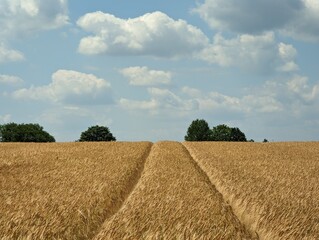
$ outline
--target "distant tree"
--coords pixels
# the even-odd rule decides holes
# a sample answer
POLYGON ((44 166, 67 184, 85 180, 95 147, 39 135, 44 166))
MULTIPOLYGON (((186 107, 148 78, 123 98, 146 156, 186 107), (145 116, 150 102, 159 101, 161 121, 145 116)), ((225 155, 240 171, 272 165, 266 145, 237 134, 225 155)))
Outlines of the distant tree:
POLYGON ((210 139, 211 131, 207 122, 203 119, 197 119, 193 121, 192 122, 187 130, 187 134, 185 137, 185 141, 209 141, 210 139))
POLYGON ((212 141, 231 141, 231 135, 232 129, 226 125, 224 124, 220 124, 222 125, 218 125, 212 129, 211 133, 211 137, 212 141))
POLYGON ((231 134, 230 138, 231 140, 229 141, 235 141, 246 142, 247 140, 245 134, 238 128, 231 128, 231 134))
POLYGON ((92 126, 87 129, 86 131, 82 132, 79 140, 80 142, 87 141, 116 141, 116 138, 113 136, 108 127, 101 126, 95 125, 97 126, 92 126))
POLYGON ((265 140, 264 138, 263 143, 265 143, 269 142, 266 138, 265 140))
POLYGON ((245 134, 238 128, 232 128, 224 124, 222 124, 215 127, 211 130, 211 140, 214 141, 247 141, 245 134))
POLYGON ((249 140, 247 141, 249 142, 256 142, 252 139, 251 139, 249 140))
POLYGON ((31 124, 33 123, 25 124, 10 123, 2 125, 1 124, 0 131, 0 140, 3 142, 55 142, 55 140, 53 136, 52 136, 47 132, 43 130, 43 127, 38 124, 31 124))

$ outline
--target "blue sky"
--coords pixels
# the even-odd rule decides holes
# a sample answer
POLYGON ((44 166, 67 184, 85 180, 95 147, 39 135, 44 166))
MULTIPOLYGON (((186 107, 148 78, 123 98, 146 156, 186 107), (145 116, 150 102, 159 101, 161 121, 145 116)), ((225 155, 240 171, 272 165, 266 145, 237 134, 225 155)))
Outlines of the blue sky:
POLYGON ((204 118, 211 127, 221 124, 238 127, 245 133, 247 138, 261 141, 265 138, 275 141, 301 141, 318 140, 319 132, 319 0, 257 0, 253 2, 246 0, 229 0, 173 1, 159 0, 152 1, 140 0, 135 1, 33 0, 0 0, 0 124, 11 122, 26 123, 39 123, 59 141, 73 141, 78 139, 81 132, 93 125, 106 125, 120 141, 159 140, 175 140, 182 141, 192 120, 204 118))

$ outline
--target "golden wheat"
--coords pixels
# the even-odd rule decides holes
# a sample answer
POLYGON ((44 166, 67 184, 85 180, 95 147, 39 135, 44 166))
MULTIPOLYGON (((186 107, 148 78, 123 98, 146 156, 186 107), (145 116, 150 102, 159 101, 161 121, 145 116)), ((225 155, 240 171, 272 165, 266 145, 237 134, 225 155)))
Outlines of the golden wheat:
POLYGON ((142 170, 145 159, 152 143, 118 143, 90 143, 32 144, 0 144, 0 239, 89 239, 94 236, 103 222, 118 209, 137 181, 142 170))
POLYGON ((319 239, 319 143, 221 143, 215 142, 199 143, 189 142, 182 144, 175 142, 160 142, 154 145, 146 142, 130 143, 107 143, 4 144, 0 144, 0 239, 170 239, 319 239))
POLYGON ((138 184, 120 210, 114 216, 107 220, 101 229, 100 233, 94 238, 95 240, 106 239, 251 239, 249 234, 235 216, 229 206, 224 202, 222 197, 211 184, 208 178, 198 167, 182 144, 175 142, 161 142, 153 145, 150 155, 145 164, 144 171, 138 184))
POLYGON ((319 239, 319 143, 269 143, 265 144, 257 143, 230 143, 212 142, 202 143, 188 142, 184 144, 201 167, 208 175, 211 181, 231 204, 238 217, 249 227, 252 232, 256 231, 261 239, 319 239))

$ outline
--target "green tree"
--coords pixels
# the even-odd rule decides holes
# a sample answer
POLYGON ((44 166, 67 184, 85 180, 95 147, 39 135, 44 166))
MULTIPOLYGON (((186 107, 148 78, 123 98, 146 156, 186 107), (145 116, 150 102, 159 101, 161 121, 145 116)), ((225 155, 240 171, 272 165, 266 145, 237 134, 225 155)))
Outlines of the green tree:
POLYGON ((238 128, 231 128, 231 141, 235 141, 246 142, 247 140, 245 134, 238 128))
POLYGON ((212 141, 231 141, 231 128, 224 124, 220 124, 222 125, 218 125, 212 129, 211 133, 211 137, 212 141))
POLYGON ((224 124, 223 124, 213 127, 213 128, 211 132, 211 140, 214 141, 247 141, 245 134, 238 128, 232 128, 224 124))
POLYGON ((116 141, 116 138, 113 136, 108 127, 101 126, 95 125, 97 126, 92 126, 87 129, 86 131, 82 132, 80 137, 79 141, 83 142, 84 141, 116 141))
POLYGON ((10 123, 2 125, 1 124, 0 131, 0 140, 3 142, 55 142, 55 141, 54 137, 49 134, 48 132, 44 131, 43 127, 38 124, 31 124, 33 123, 25 124, 10 123))
POLYGON ((210 129, 208 124, 205 120, 201 119, 197 119, 193 121, 192 122, 187 131, 187 135, 185 137, 185 141, 209 141, 210 139, 211 130, 210 129))

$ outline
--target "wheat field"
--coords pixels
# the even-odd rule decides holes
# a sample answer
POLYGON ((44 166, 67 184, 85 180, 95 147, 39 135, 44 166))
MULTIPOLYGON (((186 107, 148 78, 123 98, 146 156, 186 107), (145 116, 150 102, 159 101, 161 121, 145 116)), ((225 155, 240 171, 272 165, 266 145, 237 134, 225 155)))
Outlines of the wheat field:
POLYGON ((127 195, 138 179, 143 168, 145 159, 151 147, 151 143, 94 143, 16 144, 0 144, 0 239, 89 239, 94 236, 105 219, 119 209, 127 195))
POLYGON ((208 178, 195 165, 188 152, 180 143, 174 142, 160 142, 153 145, 151 153, 145 164, 145 170, 138 184, 121 209, 108 221, 103 226, 95 240, 106 239, 214 239, 249 239, 250 235, 233 213, 230 207, 224 202, 222 197, 211 184, 208 178))
POLYGON ((188 142, 183 144, 189 149, 190 153, 220 192, 231 205, 234 211, 241 221, 253 232, 257 233, 261 239, 319 239, 319 142, 297 143, 213 143, 192 143, 188 142))
POLYGON ((319 239, 319 143, 264 143, 186 142, 182 143, 165 141, 153 144, 149 142, 71 143, 52 143, 48 144, 22 143, 0 143, 0 240, 20 239, 215 239, 319 239))

